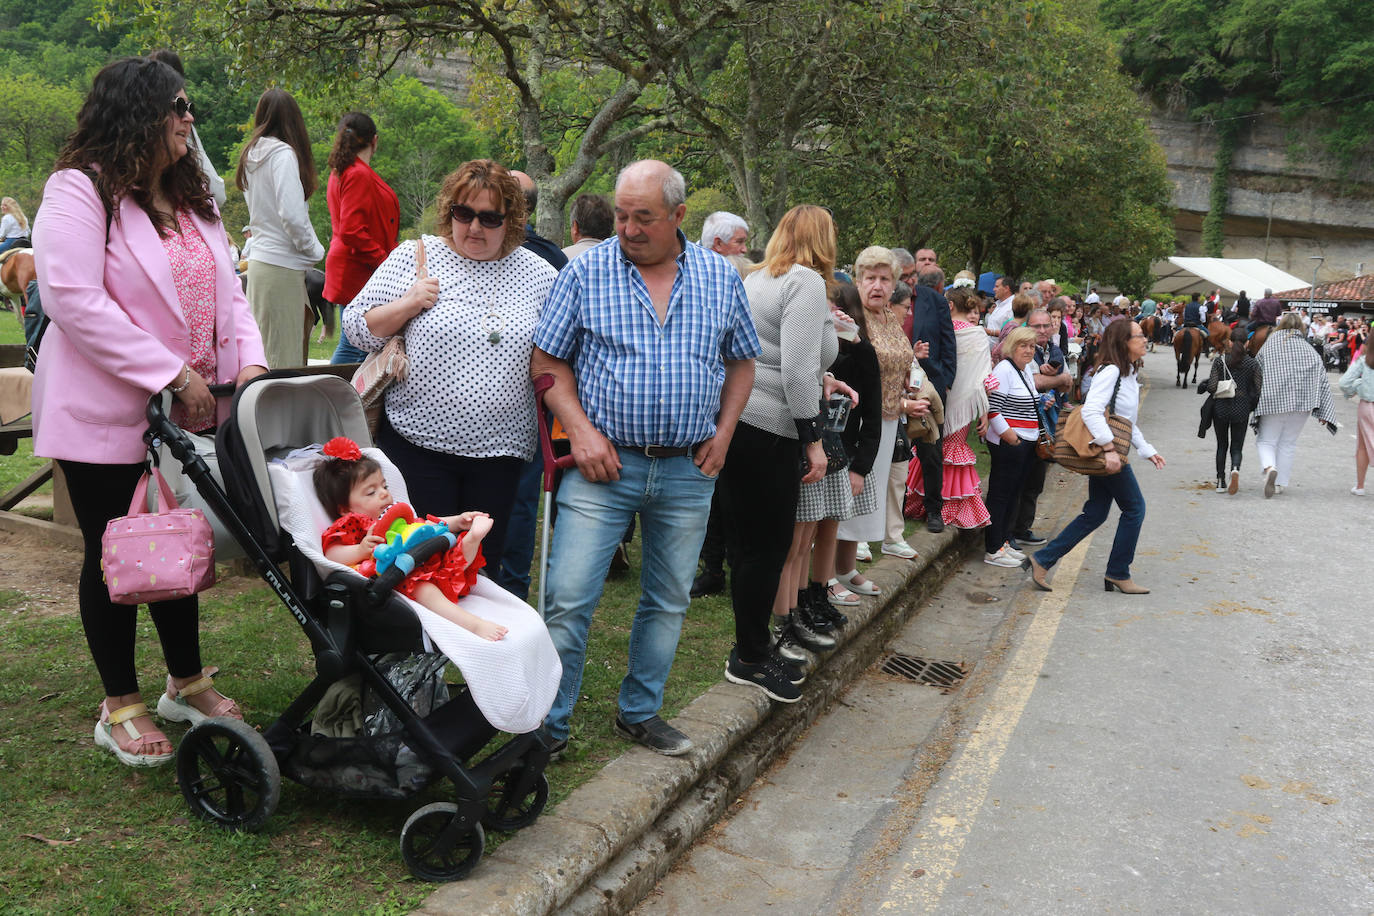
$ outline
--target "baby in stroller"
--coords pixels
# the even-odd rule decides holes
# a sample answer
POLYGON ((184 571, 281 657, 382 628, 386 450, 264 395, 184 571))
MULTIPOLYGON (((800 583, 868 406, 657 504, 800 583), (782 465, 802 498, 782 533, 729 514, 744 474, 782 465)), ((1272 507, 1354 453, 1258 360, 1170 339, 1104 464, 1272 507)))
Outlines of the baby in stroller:
MULTIPOLYGON (((317 466, 312 477, 319 500, 335 520, 321 537, 325 558, 356 569, 364 575, 371 575, 377 570, 373 550, 387 543, 385 534, 394 518, 415 522, 414 514, 405 504, 393 503, 379 462, 363 454, 355 442, 341 436, 328 441, 322 450, 327 459, 317 466)), ((457 600, 471 591, 479 569, 485 564, 480 552, 480 542, 493 525, 489 516, 479 512, 468 512, 445 518, 428 517, 430 522, 443 525, 451 532, 466 531, 463 537, 442 554, 435 555, 407 574, 396 590, 446 619, 487 640, 495 641, 506 637, 507 627, 481 618, 460 606, 457 600)))

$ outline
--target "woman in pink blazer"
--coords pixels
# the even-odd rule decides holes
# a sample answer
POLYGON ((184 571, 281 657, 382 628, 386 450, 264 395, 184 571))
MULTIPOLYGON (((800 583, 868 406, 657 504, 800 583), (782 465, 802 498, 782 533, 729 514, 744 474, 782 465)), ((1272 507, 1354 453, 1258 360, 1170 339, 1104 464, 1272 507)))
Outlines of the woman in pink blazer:
MULTIPOLYGON (((326 259, 324 298, 341 309, 349 304, 378 267, 396 246, 400 213, 397 195, 369 164, 378 144, 377 128, 370 116, 361 112, 348 112, 340 121, 328 163, 327 202, 331 220, 332 236, 326 259)), ((367 353, 352 345, 341 329, 340 338, 331 362, 335 364, 362 362, 367 353)))
MULTIPOLYGON (((36 265, 44 307, 52 322, 44 338, 33 388, 35 453, 56 460, 63 471, 85 544, 79 591, 82 625, 106 694, 95 729, 95 741, 129 766, 159 765, 173 759, 172 745, 154 725, 139 691, 134 663, 136 607, 111 603, 100 568, 101 537, 108 520, 126 514, 142 470, 144 415, 148 397, 166 388, 174 394, 173 419, 189 430, 209 430, 228 414, 207 389, 212 382, 241 384, 266 370, 262 341, 231 264, 225 235, 195 154, 188 154, 193 113, 180 76, 165 63, 128 57, 103 67, 78 115, 78 123, 48 181, 34 227, 36 265)), ((243 718, 235 702, 217 693, 200 658, 196 597, 149 605, 170 673, 156 710, 164 718, 195 723, 213 715, 243 718)))

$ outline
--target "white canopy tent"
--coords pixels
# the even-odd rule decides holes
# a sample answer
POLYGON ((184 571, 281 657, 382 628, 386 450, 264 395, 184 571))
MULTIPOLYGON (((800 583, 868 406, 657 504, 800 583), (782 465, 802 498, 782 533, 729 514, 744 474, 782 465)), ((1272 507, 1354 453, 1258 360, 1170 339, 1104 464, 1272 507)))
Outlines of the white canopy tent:
POLYGON ((1185 296, 1195 292, 1205 295, 1218 288, 1235 298, 1243 289, 1251 301, 1262 297, 1266 288, 1276 291, 1306 289, 1310 284, 1259 259, 1237 259, 1194 257, 1171 257, 1166 261, 1155 262, 1151 267, 1156 279, 1152 292, 1156 295, 1185 296))

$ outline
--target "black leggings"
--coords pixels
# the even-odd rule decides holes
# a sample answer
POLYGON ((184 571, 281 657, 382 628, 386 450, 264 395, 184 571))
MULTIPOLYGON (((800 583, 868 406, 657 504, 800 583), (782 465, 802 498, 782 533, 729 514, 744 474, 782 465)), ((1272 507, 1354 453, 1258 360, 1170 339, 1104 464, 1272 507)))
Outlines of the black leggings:
POLYGON ((1225 464, 1229 439, 1230 467, 1238 470, 1241 465, 1243 447, 1248 425, 1246 419, 1230 422, 1217 418, 1213 418, 1213 428, 1217 443, 1216 454, 1217 479, 1223 478, 1226 474, 1227 469, 1225 464))
MULTIPOLYGON (((85 545, 79 587, 80 615, 90 651, 108 697, 120 696, 139 692, 134 657, 137 606, 112 603, 101 570, 101 539, 108 521, 127 514, 135 488, 143 471, 143 464, 102 465, 59 460, 85 545)), ((169 673, 180 680, 200 674, 202 667, 198 634, 198 598, 190 597, 147 605, 157 631, 169 673)))

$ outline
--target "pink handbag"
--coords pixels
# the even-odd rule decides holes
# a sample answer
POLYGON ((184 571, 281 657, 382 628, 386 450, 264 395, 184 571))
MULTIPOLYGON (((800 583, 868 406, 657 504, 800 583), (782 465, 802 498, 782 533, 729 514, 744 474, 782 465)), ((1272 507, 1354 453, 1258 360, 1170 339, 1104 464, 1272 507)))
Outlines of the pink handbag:
POLYGON ((215 583, 213 533, 210 524, 199 509, 180 508, 160 472, 153 470, 157 483, 157 513, 147 512, 147 490, 151 473, 145 472, 135 489, 128 514, 108 522, 102 538, 102 568, 111 600, 119 604, 138 604, 170 600, 195 594, 215 583))

